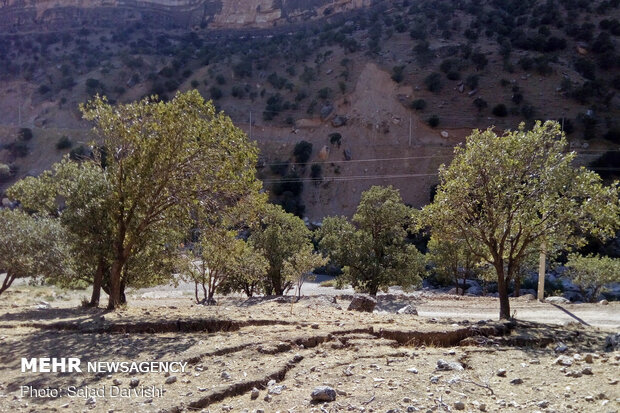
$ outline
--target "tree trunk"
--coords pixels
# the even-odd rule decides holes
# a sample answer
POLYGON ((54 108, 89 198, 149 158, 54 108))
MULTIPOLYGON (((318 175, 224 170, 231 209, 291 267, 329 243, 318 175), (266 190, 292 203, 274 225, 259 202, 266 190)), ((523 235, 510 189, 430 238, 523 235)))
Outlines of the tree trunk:
POLYGON ((15 279, 16 277, 12 275, 10 271, 7 271, 7 273, 3 282, 0 286, 0 295, 9 288, 15 279))
POLYGON ((121 296, 120 296, 122 268, 124 263, 123 263, 117 258, 112 265, 110 276, 110 289, 108 305, 108 310, 113 310, 117 308, 121 305, 121 296))
POLYGON ((195 281, 195 299, 197 304, 199 304, 200 303, 198 295, 198 283, 199 282, 195 281))
POLYGON ((514 292, 513 296, 515 297, 519 297, 520 295, 521 280, 521 276, 519 275, 518 274, 515 278, 514 283, 514 292))
POLYGON ((100 298, 103 279, 105 267, 105 263, 103 257, 100 257, 96 272, 95 273, 93 283, 93 289, 90 302, 88 307, 98 307, 100 302, 100 298))
POLYGON ((500 319, 510 319, 510 306, 509 301, 507 284, 506 279, 504 275, 503 264, 502 265, 501 271, 497 266, 496 269, 498 276, 498 289, 500 305, 500 319))
POLYGON ((280 296, 282 296, 284 292, 283 286, 281 284, 281 278, 279 274, 272 277, 272 284, 274 291, 275 295, 280 296))
POLYGON ((127 302, 125 293, 125 289, 126 285, 125 280, 121 280, 120 287, 120 301, 121 305, 125 305, 127 302))

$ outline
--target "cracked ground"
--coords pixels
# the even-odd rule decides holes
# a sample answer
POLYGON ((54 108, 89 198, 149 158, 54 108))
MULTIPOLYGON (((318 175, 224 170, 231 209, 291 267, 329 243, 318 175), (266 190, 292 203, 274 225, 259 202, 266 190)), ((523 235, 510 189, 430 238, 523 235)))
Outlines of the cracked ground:
POLYGON ((112 313, 77 308, 71 300, 53 302, 49 309, 33 306, 32 289, 16 289, 0 307, 0 411, 179 412, 183 411, 238 412, 354 412, 476 411, 613 412, 620 408, 618 377, 620 353, 606 350, 606 337, 616 331, 572 323, 560 325, 518 320, 512 323, 467 318, 467 306, 459 319, 437 318, 395 313, 405 305, 423 306, 423 299, 402 295, 379 296, 378 313, 363 313, 346 310, 352 296, 325 296, 303 297, 297 304, 283 298, 224 298, 214 307, 195 306, 187 297, 137 300, 123 310, 112 313), (187 361, 187 371, 170 377, 163 373, 126 374, 58 373, 21 373, 21 357, 78 357, 84 361, 187 361), (136 389, 155 387, 163 391, 161 397, 33 397, 21 394, 21 386, 40 388, 100 388, 104 386, 136 389), (333 402, 312 402, 311 393, 318 386, 331 386, 337 393, 333 402))

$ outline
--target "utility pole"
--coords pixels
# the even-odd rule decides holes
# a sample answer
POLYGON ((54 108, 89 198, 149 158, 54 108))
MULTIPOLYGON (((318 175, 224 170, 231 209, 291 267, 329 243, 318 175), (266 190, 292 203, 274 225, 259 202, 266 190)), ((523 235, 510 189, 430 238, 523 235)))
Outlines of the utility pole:
POLYGON ((540 301, 544 301, 544 284, 545 280, 546 260, 546 244, 544 240, 541 245, 539 265, 538 284, 538 290, 537 299, 540 301))
POLYGON ((411 146, 412 136, 412 119, 410 114, 409 125, 409 142, 408 140, 409 146, 411 146))

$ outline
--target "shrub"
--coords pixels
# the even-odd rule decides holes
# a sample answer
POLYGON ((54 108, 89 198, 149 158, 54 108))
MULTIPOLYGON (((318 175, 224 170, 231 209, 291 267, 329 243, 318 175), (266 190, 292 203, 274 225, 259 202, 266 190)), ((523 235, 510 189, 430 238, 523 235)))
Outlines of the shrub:
POLYGON ((29 141, 33 136, 32 130, 29 128, 21 128, 18 133, 18 138, 23 141, 29 141))
POLYGON ((69 155, 71 160, 81 160, 89 156, 89 151, 82 145, 80 145, 80 146, 71 150, 69 155))
POLYGON ((276 174, 281 176, 285 176, 288 170, 288 161, 282 161, 278 159, 276 159, 273 164, 270 165, 270 169, 273 174, 276 174))
POLYGON ((504 104, 497 104, 497 105, 493 107, 492 111, 493 115, 497 116, 498 117, 505 117, 508 115, 508 111, 506 105, 504 104))
POLYGON ((310 177, 315 180, 315 183, 318 184, 322 179, 322 166, 319 164, 313 164, 311 168, 311 170, 310 177))
POLYGON ((620 281, 620 259, 602 256, 581 256, 577 254, 570 254, 566 265, 569 275, 577 286, 578 285, 583 295, 591 302, 597 299, 598 295, 602 290, 604 285, 620 281))
POLYGON ((212 86, 209 90, 210 95, 213 100, 217 100, 221 98, 223 95, 222 90, 215 86, 212 86))
POLYGON ((427 121, 429 125, 430 126, 434 128, 438 126, 440 122, 440 120, 438 116, 436 115, 431 115, 433 116, 429 117, 427 121))
POLYGON ((0 163, 0 182, 5 182, 12 177, 12 172, 10 166, 6 164, 2 163, 0 163))
POLYGON ((448 79, 453 81, 460 80, 461 76, 459 72, 455 71, 449 71, 446 76, 448 79))
POLYGON ((64 135, 57 141, 56 145, 56 149, 58 150, 62 150, 67 149, 71 147, 73 143, 72 142, 69 138, 68 136, 64 135))
POLYGON ((472 74, 467 77, 465 81, 465 85, 471 90, 473 90, 477 88, 479 83, 479 76, 477 75, 472 74))
POLYGON ((392 80, 398 83, 402 82, 404 75, 403 77, 403 72, 405 67, 404 65, 400 65, 398 66, 394 66, 392 69, 392 77, 391 75, 392 80))
POLYGON ((427 105, 426 101, 423 99, 417 99, 411 102, 411 108, 417 110, 417 111, 421 111, 425 109, 427 105))
POLYGON ((323 88, 318 91, 318 97, 322 99, 327 99, 331 96, 332 92, 331 88, 327 87, 323 88))
POLYGON ((522 106, 521 111, 522 116, 527 119, 531 119, 533 118, 535 113, 535 109, 532 105, 528 104, 526 104, 522 106))
POLYGON ((9 145, 9 148, 12 155, 16 157, 24 157, 28 155, 29 149, 25 141, 18 140, 9 145))
POLYGON ((427 90, 428 90, 434 93, 438 93, 442 88, 441 78, 440 74, 435 72, 427 76, 424 80, 427 90))
POLYGON ((329 134, 330 143, 333 144, 335 144, 339 146, 341 145, 342 136, 341 134, 336 132, 337 133, 333 133, 329 134))
POLYGON ((304 140, 302 140, 295 145, 293 153, 298 163, 305 164, 309 159, 311 155, 312 151, 312 144, 304 140))
POLYGON ((475 105, 479 112, 480 112, 488 106, 488 104, 485 100, 480 97, 477 97, 473 102, 474 106, 475 105))

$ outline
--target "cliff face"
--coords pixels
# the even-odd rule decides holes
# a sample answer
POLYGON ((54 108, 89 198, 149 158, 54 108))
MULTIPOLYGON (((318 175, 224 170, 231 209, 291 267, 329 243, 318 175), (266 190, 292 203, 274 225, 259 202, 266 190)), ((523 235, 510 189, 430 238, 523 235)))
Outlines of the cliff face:
POLYGON ((84 26, 107 27, 134 22, 141 22, 166 27, 188 27, 199 26, 210 29, 267 28, 307 20, 362 7, 369 5, 372 0, 141 0, 0 0, 0 32, 17 32, 41 29, 76 28, 84 26))

